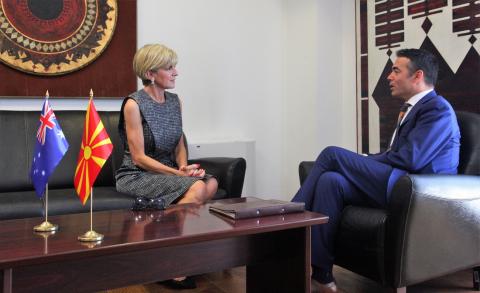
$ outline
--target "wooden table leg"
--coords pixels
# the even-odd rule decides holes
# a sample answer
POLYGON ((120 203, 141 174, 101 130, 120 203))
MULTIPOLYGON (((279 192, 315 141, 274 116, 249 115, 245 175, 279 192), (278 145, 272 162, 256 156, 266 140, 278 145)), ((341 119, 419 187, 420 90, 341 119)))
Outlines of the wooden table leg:
POLYGON ((4 269, 3 272, 3 292, 6 293, 11 293, 12 291, 12 269, 4 269))
POLYGON ((270 233, 265 234, 268 238, 256 242, 256 245, 263 246, 268 245, 271 249, 271 253, 267 259, 259 260, 252 264, 247 265, 247 292, 310 292, 310 227, 299 228, 270 233))
POLYGON ((474 290, 479 291, 480 291, 480 265, 479 267, 475 267, 473 270, 473 286, 474 290))

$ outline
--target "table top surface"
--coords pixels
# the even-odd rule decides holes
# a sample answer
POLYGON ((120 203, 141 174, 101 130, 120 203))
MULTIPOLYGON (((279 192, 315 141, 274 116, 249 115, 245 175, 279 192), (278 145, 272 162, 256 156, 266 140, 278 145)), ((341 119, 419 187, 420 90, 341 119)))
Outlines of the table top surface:
MULTIPOLYGON (((77 237, 90 230, 90 213, 62 215, 49 217, 48 221, 59 226, 59 230, 54 234, 35 233, 32 228, 41 223, 45 218, 32 218, 1 221, 0 232, 0 267, 3 268, 48 262, 59 260, 75 259, 92 256, 119 253, 154 248, 227 238, 231 237, 303 227, 324 223, 328 222, 328 217, 320 214, 305 212, 238 220, 234 220, 213 214, 208 209, 209 204, 201 205, 186 204, 173 206, 163 211, 147 211, 135 212, 127 210, 116 210, 93 213, 93 230, 104 235, 104 239, 100 242, 95 243, 78 241, 77 237)), ((229 202, 245 202, 245 198, 225 200, 229 202)))

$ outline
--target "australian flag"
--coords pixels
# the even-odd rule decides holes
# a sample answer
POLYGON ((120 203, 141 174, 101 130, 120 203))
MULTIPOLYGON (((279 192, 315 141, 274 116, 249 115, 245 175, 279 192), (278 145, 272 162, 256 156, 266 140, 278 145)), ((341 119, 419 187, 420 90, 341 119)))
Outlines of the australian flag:
POLYGON ((59 124, 51 107, 50 108, 48 97, 46 97, 44 102, 40 118, 39 128, 36 134, 36 143, 30 174, 34 187, 38 196, 42 197, 47 183, 50 176, 66 152, 69 146, 59 124))

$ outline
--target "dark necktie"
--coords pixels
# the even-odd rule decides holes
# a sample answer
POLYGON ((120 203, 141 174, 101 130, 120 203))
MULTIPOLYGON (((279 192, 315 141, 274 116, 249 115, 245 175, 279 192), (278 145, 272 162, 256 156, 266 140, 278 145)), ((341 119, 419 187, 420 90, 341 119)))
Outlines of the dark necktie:
POLYGON ((409 103, 405 103, 401 106, 397 121, 397 131, 399 127, 403 118, 405 115, 408 109, 411 105, 409 103))
POLYGON ((405 103, 401 106, 397 121, 397 123, 393 138, 392 138, 390 147, 392 146, 394 141, 398 135, 399 130, 402 120, 404 117, 408 109, 411 105, 409 103, 405 103))

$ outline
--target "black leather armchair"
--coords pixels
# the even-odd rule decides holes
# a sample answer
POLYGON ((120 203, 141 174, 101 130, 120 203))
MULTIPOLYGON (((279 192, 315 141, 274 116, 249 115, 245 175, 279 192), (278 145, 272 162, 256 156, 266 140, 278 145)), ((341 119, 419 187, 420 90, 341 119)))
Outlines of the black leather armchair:
MULTIPOLYGON (((466 112, 456 112, 462 138, 461 142, 459 175, 408 175, 401 178, 395 185, 387 209, 381 209, 353 206, 345 207, 339 225, 335 248, 335 264, 403 292, 407 286, 464 269, 480 266, 480 115, 466 112)), ((301 162, 299 168, 300 181, 303 183, 314 162, 301 162)), ((479 267, 474 269, 474 288, 479 289, 479 267)))
POLYGON ((208 172, 216 177, 218 181, 218 190, 213 199, 218 199, 240 197, 242 192, 246 168, 246 162, 244 158, 214 157, 207 158, 202 158, 189 160, 189 163, 197 163, 201 165, 201 168, 208 170, 208 172))
MULTIPOLYGON (((188 164, 200 164, 202 169, 208 170, 208 173, 215 176, 218 182, 218 190, 213 198, 214 200, 219 199, 240 197, 242 192, 246 169, 246 160, 243 158, 219 157, 208 157, 204 158, 188 159, 188 164)), ((188 144, 186 135, 184 133, 184 142, 187 152, 187 158, 188 156, 188 144)))

